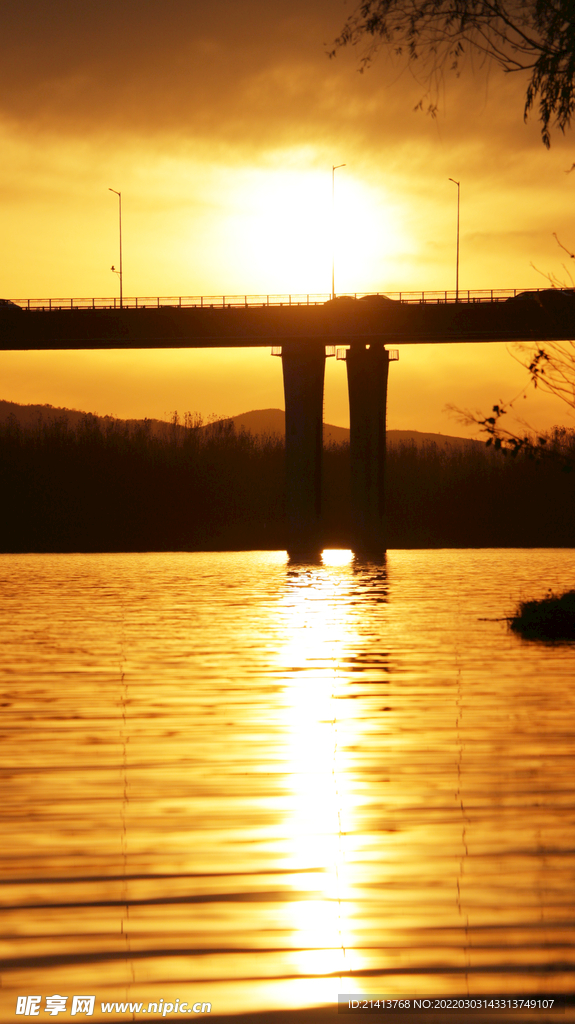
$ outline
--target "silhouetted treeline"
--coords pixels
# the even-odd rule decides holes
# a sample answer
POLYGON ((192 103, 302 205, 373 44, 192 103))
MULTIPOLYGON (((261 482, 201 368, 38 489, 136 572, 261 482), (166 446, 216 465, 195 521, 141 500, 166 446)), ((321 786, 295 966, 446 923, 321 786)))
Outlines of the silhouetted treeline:
POLYGON ((24 430, 13 420, 0 426, 0 477, 3 496, 1 546, 4 551, 103 551, 262 548, 282 547, 284 517, 283 452, 277 440, 259 442, 249 434, 236 435, 230 428, 202 427, 201 421, 173 424, 162 437, 153 434, 148 423, 133 428, 112 420, 103 423, 88 414, 79 425, 70 426, 64 417, 24 430))
MULTIPOLYGON (((565 470, 568 453, 575 468, 575 432, 559 428, 549 435, 548 451, 539 461, 521 453, 515 457, 480 444, 443 449, 432 443, 421 445, 405 444, 388 449, 386 465, 386 544, 388 548, 417 547, 496 547, 575 546, 575 472, 565 470)), ((348 546, 350 516, 348 487, 343 488, 341 483, 349 480, 349 446, 340 446, 326 453, 326 483, 325 524, 327 541, 348 546)))
POLYGON ((575 468, 575 434, 559 430, 549 437, 548 452, 539 460, 522 453, 515 457, 482 445, 442 451, 433 446, 417 451, 412 448, 391 454, 388 460, 389 479, 387 511, 389 532, 399 546, 493 547, 575 546, 575 471, 565 469, 566 448, 571 450, 571 463, 575 468))
MULTIPOLYGON (((2 551, 118 551, 141 550, 282 549, 286 546, 284 447, 279 437, 261 438, 234 432, 230 425, 205 427, 198 421, 176 422, 160 437, 144 423, 136 427, 86 416, 79 425, 70 426, 64 417, 24 429, 13 420, 0 425, 1 547, 2 551)), ((519 454, 515 459, 479 445, 443 450, 431 444, 423 448, 409 445, 389 450, 387 460, 387 547, 575 546, 575 472, 567 472, 551 457, 538 462, 519 454)), ((328 546, 350 547, 349 446, 335 444, 324 451, 324 543, 328 546)), ((564 431, 556 439, 571 447, 575 464, 575 434, 564 431)))

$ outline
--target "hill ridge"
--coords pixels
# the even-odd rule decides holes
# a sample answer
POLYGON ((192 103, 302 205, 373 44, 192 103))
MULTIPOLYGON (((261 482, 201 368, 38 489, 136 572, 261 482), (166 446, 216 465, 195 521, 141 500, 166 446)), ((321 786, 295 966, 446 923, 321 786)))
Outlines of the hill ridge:
MULTIPOLYGON (((22 404, 0 399, 0 422, 5 421, 12 415, 22 427, 34 426, 40 421, 48 421, 65 416, 71 425, 75 425, 88 415, 102 423, 118 423, 133 428, 146 424, 152 434, 163 435, 167 429, 173 429, 173 421, 150 418, 135 418, 125 419, 108 415, 99 415, 65 407, 56 407, 49 404, 22 404)), ((260 436, 285 436, 285 410, 269 408, 249 411, 230 417, 220 417, 202 425, 202 429, 210 430, 216 424, 232 424, 235 430, 248 432, 260 436)), ((414 444, 417 448, 432 443, 443 448, 483 444, 482 440, 422 431, 387 429, 388 444, 393 447, 402 444, 414 444)), ((324 423, 324 444, 344 443, 349 441, 349 428, 324 423)))
MULTIPOLYGON (((261 410, 252 410, 233 417, 226 417, 218 422, 232 423, 236 429, 243 429, 255 434, 277 434, 281 436, 285 435, 285 412, 280 409, 265 409, 261 410)), ((387 429, 387 441, 392 446, 402 444, 414 444, 418 446, 434 443, 441 447, 465 447, 471 445, 484 444, 481 440, 437 433, 409 430, 387 429)), ((340 443, 349 441, 349 428, 324 423, 324 443, 340 443)))

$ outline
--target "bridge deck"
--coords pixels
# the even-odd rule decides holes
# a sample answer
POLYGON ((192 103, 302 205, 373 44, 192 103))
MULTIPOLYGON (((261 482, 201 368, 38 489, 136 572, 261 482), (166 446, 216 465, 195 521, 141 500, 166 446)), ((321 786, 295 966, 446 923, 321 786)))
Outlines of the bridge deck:
MULTIPOLYGON (((264 294, 173 296, 140 296, 123 298, 123 308, 197 307, 216 308, 258 306, 322 305, 331 299, 330 293, 293 293, 273 294, 264 294)), ((542 292, 549 289, 514 289, 474 289, 417 291, 338 293, 337 299, 359 298, 372 300, 374 296, 404 303, 425 303, 503 301, 527 292, 542 292)), ((119 297, 79 297, 53 298, 32 298, 16 300, 16 304, 25 309, 48 311, 74 308, 115 309, 121 306, 119 297)))
POLYGON ((473 342, 567 340, 575 337, 575 297, 570 293, 545 291, 531 293, 532 298, 516 297, 477 301, 395 301, 381 297, 363 298, 342 297, 323 303, 241 305, 126 307, 122 309, 72 306, 67 308, 25 309, 14 306, 0 306, 0 350, 133 349, 263 347, 287 345, 305 340, 311 345, 356 345, 378 340, 392 345, 473 342))

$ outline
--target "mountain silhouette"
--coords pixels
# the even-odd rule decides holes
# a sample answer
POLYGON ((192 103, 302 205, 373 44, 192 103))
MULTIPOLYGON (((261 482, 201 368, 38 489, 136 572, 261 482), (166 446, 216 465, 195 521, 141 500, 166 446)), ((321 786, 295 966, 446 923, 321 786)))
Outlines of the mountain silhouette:
MULTIPOLYGON (((37 426, 40 422, 49 423, 57 420, 66 419, 70 427, 76 428, 88 415, 103 426, 109 423, 127 427, 132 430, 145 425, 152 436, 163 436, 174 429, 173 421, 154 419, 122 419, 107 415, 103 416, 65 407, 55 407, 49 404, 21 404, 0 399, 0 423, 5 422, 11 417, 22 427, 28 429, 37 426)), ((184 429, 182 426, 175 429, 184 429)))
MULTIPOLYGON (((239 434, 242 430, 255 436, 285 436, 285 412, 280 409, 263 409, 250 411, 231 417, 223 417, 207 423, 201 428, 208 431, 217 426, 229 424, 239 434)), ((38 404, 23 405, 18 403, 0 400, 0 422, 6 421, 11 415, 22 427, 30 428, 42 421, 47 422, 65 417, 72 428, 82 421, 87 414, 79 410, 38 404)), ((396 447, 401 444, 412 445, 418 448, 434 443, 439 448, 466 448, 470 446, 483 445, 483 441, 436 433, 392 429, 387 431, 387 442, 390 447, 396 447)), ((134 429, 145 424, 152 435, 161 436, 174 429, 173 422, 156 419, 134 419, 122 420, 115 417, 90 414, 101 423, 112 422, 134 429)), ((345 443, 349 441, 349 428, 324 423, 324 445, 345 443)))
MULTIPOLYGON (((238 432, 244 430, 255 435, 279 435, 283 437, 285 433, 285 412, 280 409, 264 409, 251 411, 216 422, 231 423, 238 432)), ((419 448, 434 442, 439 448, 467 447, 485 443, 474 439, 427 432, 387 429, 387 442, 391 447, 403 444, 412 444, 419 448)), ((350 434, 349 428, 324 423, 324 444, 348 442, 350 434)))

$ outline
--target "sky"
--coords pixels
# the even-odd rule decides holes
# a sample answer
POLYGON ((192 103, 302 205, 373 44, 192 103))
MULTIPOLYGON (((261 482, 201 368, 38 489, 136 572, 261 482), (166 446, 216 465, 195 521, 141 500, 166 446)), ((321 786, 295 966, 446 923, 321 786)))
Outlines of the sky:
MULTIPOLYGON (((337 292, 450 289, 455 285, 457 189, 449 177, 461 181, 460 289, 543 287, 550 273, 570 284, 568 259, 553 236, 575 249, 575 149, 573 136, 554 133, 550 152, 543 147, 536 116, 523 123, 524 80, 469 61, 460 78, 444 76, 435 119, 415 108, 426 89, 400 61, 381 55, 364 74, 358 72, 361 48, 339 50, 334 60, 326 55, 355 5, 341 0, 85 0, 0 0, 0 296, 13 299, 117 296, 118 199, 109 189, 122 191, 124 296, 158 296, 330 292, 333 230, 337 292), (332 166, 337 164, 335 210, 332 218, 332 166)), ((0 398, 23 403, 47 403, 122 417, 169 417, 174 411, 229 416, 257 408, 284 407, 280 362, 263 350, 177 351, 163 352, 0 353, 0 398)), ((472 434, 445 409, 449 404, 488 412, 493 404, 523 394, 528 375, 504 345, 404 346, 390 373, 388 428, 472 434)), ((575 425, 566 405, 538 393, 515 403, 521 417, 539 430, 560 422, 575 425)), ((324 417, 327 422, 348 425, 345 363, 327 360, 324 417)))

